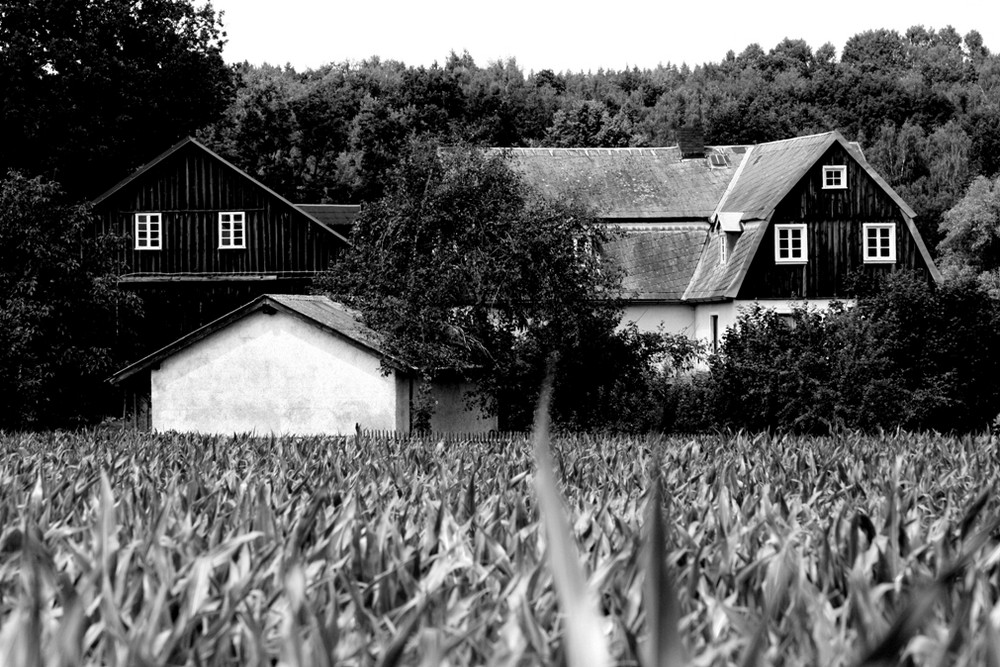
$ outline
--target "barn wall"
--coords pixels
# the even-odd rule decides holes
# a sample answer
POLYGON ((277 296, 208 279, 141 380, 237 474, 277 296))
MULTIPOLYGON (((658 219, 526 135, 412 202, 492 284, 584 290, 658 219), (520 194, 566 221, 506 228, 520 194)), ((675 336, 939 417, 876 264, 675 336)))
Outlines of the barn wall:
POLYGON ((197 431, 211 433, 255 432, 262 434, 353 434, 357 423, 364 429, 396 430, 400 416, 397 404, 398 378, 381 374, 379 359, 365 349, 289 315, 254 313, 164 360, 151 377, 152 425, 155 430, 197 431))
POLYGON ((326 269, 344 246, 344 242, 238 172, 193 144, 189 143, 97 206, 99 232, 111 232, 124 238, 119 250, 126 267, 125 273, 133 276, 167 274, 243 274, 264 273, 282 275, 310 273, 326 269), (162 250, 137 250, 134 246, 134 217, 135 213, 162 213, 162 250), (246 220, 246 249, 219 249, 218 213, 244 211, 246 220))

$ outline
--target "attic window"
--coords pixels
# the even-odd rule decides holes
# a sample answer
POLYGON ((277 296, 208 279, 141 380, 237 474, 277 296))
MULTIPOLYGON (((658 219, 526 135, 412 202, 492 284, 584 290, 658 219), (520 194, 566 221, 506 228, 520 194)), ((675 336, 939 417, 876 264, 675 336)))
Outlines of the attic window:
POLYGON ((245 212, 221 212, 219 215, 219 249, 246 249, 245 236, 245 212))
POLYGON ((726 157, 722 154, 714 153, 708 156, 709 167, 713 169, 722 168, 727 168, 729 165, 726 157))
POLYGON ((134 217, 134 227, 135 249, 140 250, 158 250, 162 248, 162 213, 136 213, 134 217))
POLYGON ((846 165, 829 165, 823 167, 823 189, 847 189, 846 174, 846 165))
POLYGON ((806 264, 808 253, 806 229, 806 224, 786 224, 775 226, 775 263, 780 264, 806 264))
POLYGON ((865 263, 894 263, 896 259, 896 252, 895 223, 864 223, 863 228, 863 259, 865 263))

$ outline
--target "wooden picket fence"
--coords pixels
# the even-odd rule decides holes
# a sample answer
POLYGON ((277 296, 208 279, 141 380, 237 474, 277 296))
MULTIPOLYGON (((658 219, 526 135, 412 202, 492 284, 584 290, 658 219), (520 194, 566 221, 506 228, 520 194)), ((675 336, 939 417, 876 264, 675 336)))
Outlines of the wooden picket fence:
POLYGON ((531 433, 518 431, 461 432, 403 432, 392 430, 360 429, 356 431, 356 438, 383 442, 388 441, 395 442, 412 441, 435 442, 465 442, 496 443, 527 440, 531 433))

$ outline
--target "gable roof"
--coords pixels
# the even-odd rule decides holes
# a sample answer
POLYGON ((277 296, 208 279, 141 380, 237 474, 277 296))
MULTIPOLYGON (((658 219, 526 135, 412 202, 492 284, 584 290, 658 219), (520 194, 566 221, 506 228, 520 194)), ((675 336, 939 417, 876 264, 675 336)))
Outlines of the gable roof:
POLYGON ((915 213, 897 193, 870 166, 857 146, 849 142, 837 131, 824 133, 759 144, 750 148, 746 156, 746 164, 734 180, 733 185, 720 206, 720 212, 740 212, 744 220, 766 220, 778 205, 801 180, 831 146, 837 142, 851 155, 866 172, 908 216, 915 217, 915 213))
POLYGON ((157 166, 187 147, 201 151, 211 159, 221 164, 280 202, 303 216, 326 232, 338 238, 345 243, 349 243, 348 239, 338 231, 326 225, 311 213, 297 206, 276 192, 202 144, 192 137, 187 137, 141 167, 108 190, 90 202, 92 206, 97 206, 132 183, 137 180, 157 166))
POLYGON ((745 150, 743 146, 725 146, 707 149, 709 153, 720 156, 724 166, 712 167, 706 158, 682 159, 679 148, 524 148, 504 149, 509 155, 513 166, 524 174, 526 180, 546 194, 554 196, 572 195, 596 211, 600 217, 608 220, 677 219, 706 219, 713 213, 720 198, 729 184, 745 150))
POLYGON ((914 211, 868 163, 858 145, 849 142, 837 131, 830 132, 747 146, 704 147, 707 158, 681 159, 680 148, 531 148, 507 149, 514 167, 523 173, 527 181, 548 195, 573 195, 592 208, 607 224, 623 224, 624 235, 606 244, 605 253, 623 269, 625 293, 636 300, 671 301, 704 301, 736 298, 775 210, 834 144, 839 144, 900 209, 919 250, 934 279, 941 278, 913 222, 914 211), (724 265, 718 261, 723 235, 709 232, 723 222, 728 229, 742 229, 724 265), (719 156, 726 166, 713 166, 712 155, 719 156))
POLYGON ((345 339, 388 361, 396 369, 407 371, 410 367, 387 354, 382 347, 377 333, 359 321, 357 313, 325 296, 304 295, 267 294, 258 297, 249 303, 203 326, 122 369, 109 378, 110 383, 117 384, 144 370, 157 365, 165 359, 189 347, 199 341, 254 313, 261 312, 278 312, 298 318, 331 334, 345 339))

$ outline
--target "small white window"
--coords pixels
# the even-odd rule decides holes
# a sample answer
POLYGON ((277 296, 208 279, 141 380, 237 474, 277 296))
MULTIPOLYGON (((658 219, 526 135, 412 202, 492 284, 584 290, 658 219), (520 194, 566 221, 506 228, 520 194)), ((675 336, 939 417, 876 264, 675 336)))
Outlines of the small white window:
POLYGON ((134 227, 135 249, 140 250, 158 250, 162 248, 162 230, 161 213, 136 213, 134 217, 135 222, 134 227))
POLYGON ((775 262, 779 264, 806 264, 808 252, 806 229, 806 224, 775 225, 775 262))
POLYGON ((846 166, 842 165, 823 166, 823 189, 847 189, 846 172, 846 166))
POLYGON ((894 263, 896 259, 896 244, 895 223, 863 223, 863 257, 865 263, 894 263))
POLYGON ((719 237, 720 264, 726 265, 728 259, 728 239, 726 233, 721 233, 719 237))
POLYGON ((221 212, 219 215, 219 249, 244 249, 246 246, 245 227, 245 212, 221 212))

